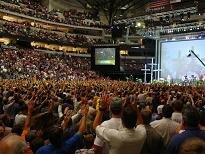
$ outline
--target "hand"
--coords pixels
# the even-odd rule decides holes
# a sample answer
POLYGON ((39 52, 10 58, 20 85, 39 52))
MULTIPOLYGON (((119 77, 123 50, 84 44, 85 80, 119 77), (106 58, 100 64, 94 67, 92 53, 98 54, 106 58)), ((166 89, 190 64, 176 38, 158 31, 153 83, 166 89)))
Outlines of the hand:
POLYGON ((32 97, 29 101, 28 104, 28 114, 32 114, 32 112, 33 112, 36 99, 35 98, 35 94, 33 92, 32 97))
POLYGON ((68 125, 70 120, 72 119, 70 118, 74 115, 74 111, 72 110, 67 109, 65 113, 65 114, 62 125, 64 129, 67 128, 68 125))
POLYGON ((87 116, 89 109, 89 105, 87 104, 88 105, 83 105, 81 108, 81 112, 82 116, 87 116))

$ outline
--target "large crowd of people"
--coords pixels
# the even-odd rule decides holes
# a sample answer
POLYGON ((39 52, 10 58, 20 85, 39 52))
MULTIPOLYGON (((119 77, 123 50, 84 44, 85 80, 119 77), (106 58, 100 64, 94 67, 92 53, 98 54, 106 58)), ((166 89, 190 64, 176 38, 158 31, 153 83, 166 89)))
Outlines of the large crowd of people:
POLYGON ((0 74, 1 78, 6 79, 25 79, 34 77, 38 79, 46 80, 50 79, 51 80, 60 80, 79 79, 96 78, 97 76, 95 72, 91 71, 90 66, 90 58, 81 57, 77 57, 63 54, 58 54, 42 52, 31 49, 7 48, 3 48, 0 55, 0 74))
POLYGON ((101 28, 105 26, 100 20, 98 16, 92 13, 84 11, 85 12, 76 11, 78 10, 73 9, 66 11, 62 12, 62 11, 53 10, 49 11, 48 8, 36 2, 28 0, 5 0, 3 1, 7 3, 0 3, 0 8, 14 12, 15 12, 33 17, 42 19, 54 22, 63 23, 71 25, 82 26, 97 27, 101 28), (12 5, 7 5, 10 4, 12 5))
MULTIPOLYGON (((121 67, 122 67, 124 71, 129 72, 141 72, 142 70, 143 68, 144 70, 145 64, 150 63, 151 63, 151 60, 149 59, 127 59, 125 58, 121 60, 121 67)), ((150 66, 147 66, 147 69, 150 69, 150 66)))
POLYGON ((43 154, 58 153, 56 154, 77 153, 92 154, 96 153, 111 154, 186 154, 203 154, 205 150, 205 108, 204 87, 181 86, 173 85, 174 86, 152 84, 154 85, 138 84, 133 82, 113 81, 108 79, 68 80, 61 81, 55 80, 38 80, 28 78, 24 80, 2 80, 0 88, 0 153, 5 154, 9 153, 22 154, 32 153, 43 154))
MULTIPOLYGON (((168 85, 164 83, 138 83, 131 81, 118 81, 100 76, 90 68, 91 58, 80 55, 71 56, 70 54, 38 51, 40 50, 3 46, 0 49, 0 154, 205 154, 205 89, 204 85, 197 86, 195 85, 168 85)), ((95 19, 91 14, 74 10, 63 12, 64 19, 59 17, 57 11, 53 11, 49 12, 46 8, 30 0, 5 0, 6 3, 0 3, 0 8, 51 21, 77 25, 96 26, 97 22, 92 25, 84 22, 85 19, 95 19), (5 5, 9 3, 12 5, 5 5)), ((96 41, 81 35, 73 35, 56 33, 30 28, 29 26, 21 24, 7 22, 1 27, 1 32, 17 36, 24 36, 42 40, 65 42, 75 45, 92 44, 96 41)), ((125 71, 131 72, 140 71, 144 66, 145 60, 131 60, 126 58, 121 61, 121 65, 125 71)))
POLYGON ((61 33, 49 31, 44 30, 36 28, 35 29, 30 27, 30 26, 15 23, 11 22, 4 22, 4 25, 3 23, 2 27, 1 33, 4 33, 13 35, 17 36, 30 37, 33 39, 37 39, 42 41, 50 41, 54 42, 67 44, 74 45, 79 45, 90 46, 97 43, 102 42, 102 40, 100 39, 96 39, 83 35, 77 34, 61 33))

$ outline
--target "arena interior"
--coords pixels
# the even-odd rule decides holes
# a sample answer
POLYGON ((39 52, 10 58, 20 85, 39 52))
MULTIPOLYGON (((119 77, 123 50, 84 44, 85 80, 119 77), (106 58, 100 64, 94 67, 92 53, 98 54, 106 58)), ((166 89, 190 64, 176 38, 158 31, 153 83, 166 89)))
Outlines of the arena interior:
POLYGON ((0 154, 205 154, 205 0, 200 0, 0 0, 0 154))

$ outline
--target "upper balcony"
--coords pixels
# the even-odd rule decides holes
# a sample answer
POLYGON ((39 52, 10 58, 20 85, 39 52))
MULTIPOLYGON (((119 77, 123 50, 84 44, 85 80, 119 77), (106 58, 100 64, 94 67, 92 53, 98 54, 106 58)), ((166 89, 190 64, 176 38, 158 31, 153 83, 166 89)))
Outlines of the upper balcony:
POLYGON ((71 10, 62 12, 51 10, 53 11, 48 11, 48 9, 42 6, 38 5, 32 5, 20 3, 10 3, 13 1, 7 0, 3 1, 0 1, 0 12, 15 16, 32 20, 37 22, 41 22, 52 25, 57 26, 61 26, 71 28, 79 29, 92 30, 96 30, 103 31, 103 28, 108 27, 100 21, 95 18, 94 18, 87 12, 79 12, 76 10, 71 10))

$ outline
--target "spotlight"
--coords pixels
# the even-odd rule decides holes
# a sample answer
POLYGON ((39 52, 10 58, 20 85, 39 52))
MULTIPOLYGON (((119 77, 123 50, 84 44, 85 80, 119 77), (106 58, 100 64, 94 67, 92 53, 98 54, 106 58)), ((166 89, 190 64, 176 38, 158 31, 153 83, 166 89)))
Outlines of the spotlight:
POLYGON ((140 27, 141 25, 140 21, 139 23, 138 21, 137 26, 140 27))

